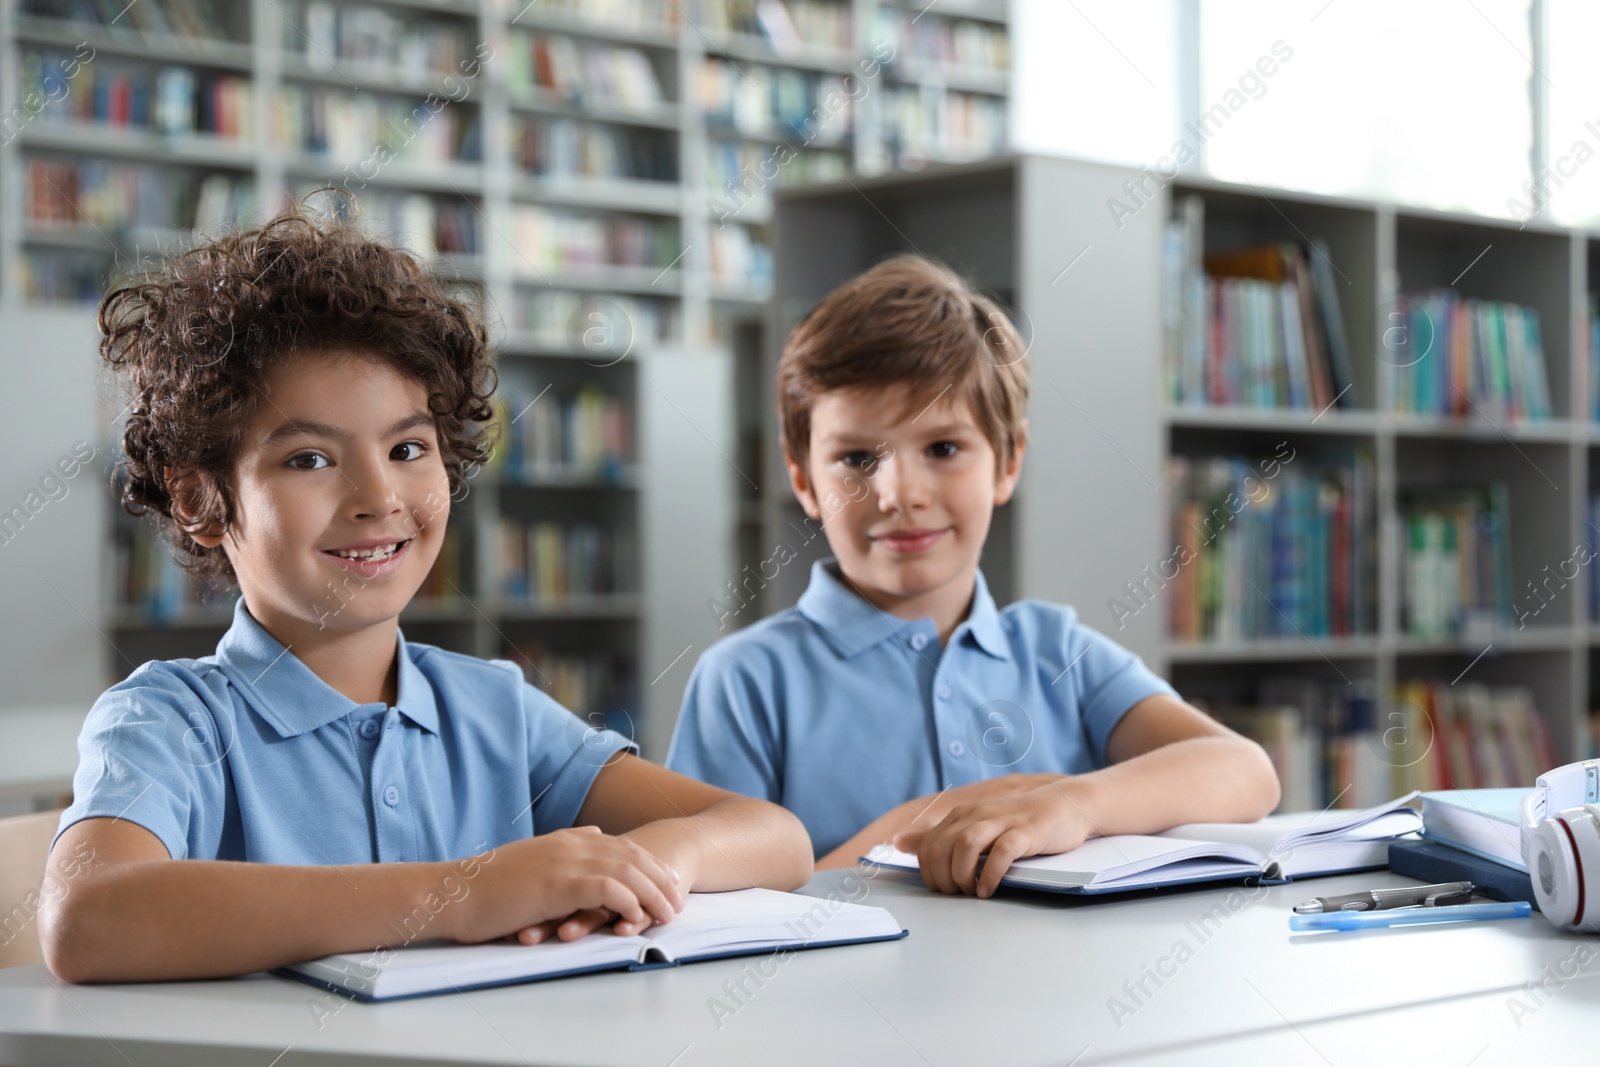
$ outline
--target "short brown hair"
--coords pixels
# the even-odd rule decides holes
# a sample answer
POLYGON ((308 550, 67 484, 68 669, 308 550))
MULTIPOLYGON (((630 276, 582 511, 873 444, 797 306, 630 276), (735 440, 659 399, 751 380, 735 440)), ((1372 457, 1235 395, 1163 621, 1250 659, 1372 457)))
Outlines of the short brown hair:
POLYGON ((215 238, 107 293, 99 308, 102 359, 124 376, 128 403, 118 474, 122 506, 132 516, 150 515, 159 533, 171 541, 181 564, 201 581, 227 585, 235 576, 222 548, 204 548, 184 534, 231 522, 236 504, 228 482, 244 429, 260 405, 262 377, 281 359, 294 353, 338 348, 354 350, 386 363, 426 387, 452 492, 487 458, 491 441, 472 423, 487 423, 494 415, 489 400, 497 381, 489 358, 488 331, 474 307, 455 297, 414 257, 347 224, 323 220, 299 206, 288 208, 261 226, 215 238), (176 502, 169 489, 168 474, 194 470, 193 493, 176 502))
POLYGON ((835 288, 797 324, 787 340, 775 377, 782 444, 792 461, 804 465, 808 456, 812 406, 819 395, 833 390, 901 385, 908 387, 907 405, 927 406, 947 391, 969 401, 1002 467, 1026 438, 1029 383, 1025 346, 1011 321, 998 305, 949 268, 919 256, 897 254, 835 288))

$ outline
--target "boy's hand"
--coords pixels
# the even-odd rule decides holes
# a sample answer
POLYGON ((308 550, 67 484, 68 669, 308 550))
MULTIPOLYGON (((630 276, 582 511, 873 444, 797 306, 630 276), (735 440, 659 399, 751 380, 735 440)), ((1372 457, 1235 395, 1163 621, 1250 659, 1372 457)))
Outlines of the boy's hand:
POLYGON ((493 866, 484 866, 459 914, 463 917, 453 939, 473 944, 520 931, 519 938, 530 945, 553 931, 567 941, 578 938, 616 917, 618 934, 635 934, 655 923, 667 923, 685 904, 675 873, 638 843, 585 826, 557 831, 501 846, 493 866), (534 937, 533 930, 547 931, 534 937))
POLYGON ((990 897, 1013 860, 1029 856, 1065 852, 1081 844, 1096 831, 1070 793, 1070 778, 1062 777, 1028 790, 957 805, 938 824, 928 829, 906 831, 896 835, 893 842, 898 850, 917 853, 921 875, 929 887, 944 893, 962 892, 990 897))

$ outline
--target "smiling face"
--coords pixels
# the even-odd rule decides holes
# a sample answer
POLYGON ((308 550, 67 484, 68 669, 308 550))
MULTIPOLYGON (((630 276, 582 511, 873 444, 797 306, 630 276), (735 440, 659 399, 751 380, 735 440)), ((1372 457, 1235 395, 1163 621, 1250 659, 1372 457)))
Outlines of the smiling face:
POLYGON ((298 353, 278 363, 262 380, 263 399, 247 427, 231 470, 236 515, 226 532, 192 535, 204 546, 223 545, 253 617, 276 636, 391 625, 420 586, 439 553, 446 527, 451 492, 424 386, 381 361, 355 352, 298 353))
POLYGON ((804 465, 788 462, 793 489, 810 516, 820 519, 843 576, 868 601, 902 618, 932 617, 946 636, 965 615, 974 588, 974 577, 995 506, 1010 500, 1020 469, 1023 446, 1019 441, 1012 459, 1002 467, 968 400, 947 393, 926 408, 906 404, 903 386, 827 391, 811 407, 809 453, 804 465))

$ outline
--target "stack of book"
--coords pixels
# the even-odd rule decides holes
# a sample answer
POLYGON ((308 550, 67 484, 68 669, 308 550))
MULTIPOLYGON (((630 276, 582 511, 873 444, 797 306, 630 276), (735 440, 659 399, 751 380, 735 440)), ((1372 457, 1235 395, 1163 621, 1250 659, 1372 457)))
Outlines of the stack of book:
POLYGON ((1380 360, 1390 381, 1396 411, 1456 417, 1538 420, 1551 418, 1551 410, 1538 310, 1509 303, 1462 298, 1454 289, 1443 288, 1424 295, 1401 297, 1392 325, 1386 327, 1380 360))
POLYGON ((548 387, 528 393, 518 383, 508 383, 496 398, 498 437, 493 463, 503 481, 518 483, 583 479, 602 482, 621 481, 630 452, 629 412, 624 402, 593 383, 566 395, 548 387))
POLYGON ((608 266, 665 268, 680 256, 679 227, 675 220, 636 216, 594 214, 552 210, 533 205, 519 205, 513 211, 511 239, 518 254, 513 260, 513 268, 524 274, 547 270, 578 269, 608 266))
POLYGON ((507 86, 514 91, 542 90, 575 106, 628 111, 651 111, 666 101, 659 78, 648 57, 639 48, 597 43, 581 43, 570 36, 516 30, 511 34, 502 70, 507 86))
POLYGON ((75 21, 103 28, 114 35, 128 37, 146 34, 158 34, 194 39, 226 40, 227 36, 216 17, 213 5, 207 0, 144 0, 137 4, 124 5, 111 2, 89 2, 85 0, 25 0, 22 7, 26 15, 75 21))
POLYGON ((351 178, 366 181, 391 160, 428 165, 477 161, 482 157, 477 109, 466 105, 431 106, 423 100, 311 86, 285 85, 279 88, 273 115, 275 144, 341 162, 364 163, 351 178))
POLYGON ((1218 705, 1207 709, 1219 720, 1265 746, 1283 785, 1281 810, 1313 810, 1335 802, 1342 807, 1363 807, 1411 790, 1466 789, 1527 785, 1556 762, 1552 742, 1530 692, 1521 687, 1491 688, 1480 683, 1438 680, 1402 682, 1387 702, 1380 702, 1372 684, 1287 677, 1263 679, 1253 706, 1218 705))
POLYGON ((567 653, 554 651, 539 642, 508 642, 504 650, 504 657, 520 666, 529 682, 592 725, 618 730, 631 737, 633 733, 626 709, 636 706, 632 670, 624 658, 597 653, 567 653))
POLYGON ((169 136, 205 134, 224 139, 246 141, 253 139, 254 121, 253 84, 250 79, 234 75, 199 74, 187 67, 116 70, 103 65, 105 61, 76 64, 76 72, 69 80, 65 75, 66 54, 28 51, 22 57, 22 93, 35 92, 52 103, 40 110, 37 120, 43 125, 60 126, 91 124, 147 131, 169 136))
POLYGON ((565 119, 542 119, 523 118, 514 123, 513 158, 524 172, 545 177, 618 178, 672 183, 678 180, 678 153, 674 137, 669 132, 630 128, 565 119))
POLYGON ((666 300, 620 295, 593 296, 568 290, 541 287, 520 292, 509 309, 508 324, 520 342, 583 356, 602 363, 625 354, 635 355, 654 345, 672 343, 679 335, 677 304, 666 300))
POLYGON ((1521 855, 1520 803, 1533 784, 1530 778, 1524 785, 1506 788, 1459 788, 1425 792, 1422 797, 1423 836, 1420 841, 1397 842, 1389 848, 1390 870, 1432 884, 1462 880, 1472 881, 1475 891, 1499 900, 1526 900, 1538 907, 1529 873, 1521 855))
POLYGON ((1168 460, 1168 485, 1172 500, 1171 554, 1123 587, 1135 603, 1122 602, 1129 614, 1137 614, 1158 589, 1168 586, 1170 636, 1185 641, 1232 641, 1268 637, 1341 637, 1373 632, 1372 566, 1375 559, 1372 458, 1364 449, 1322 459, 1296 458, 1292 452, 1260 460, 1241 456, 1195 459, 1179 456, 1168 460))
POLYGON ((1202 271, 1197 219, 1187 214, 1169 225, 1163 245, 1163 317, 1167 397, 1175 404, 1323 410, 1332 405, 1353 406, 1353 374, 1336 289, 1324 250, 1315 241, 1309 254, 1297 244, 1285 242, 1204 255, 1202 271))
POLYGON ((330 70, 343 63, 411 76, 425 72, 443 76, 460 74, 469 58, 471 48, 460 21, 435 18, 366 5, 336 5, 329 0, 312 0, 302 5, 294 18, 296 32, 284 34, 284 40, 313 67, 330 70))
MULTIPOLYGON (((1399 512, 1403 528, 1404 624, 1407 633, 1424 639, 1459 638, 1487 640, 1513 623, 1509 489, 1497 481, 1486 486, 1404 490, 1399 499, 1399 512)), ((1534 601, 1529 610, 1535 615, 1542 601, 1534 601)))
POLYGON ((576 598, 634 593, 638 590, 636 534, 629 528, 604 529, 588 523, 566 524, 545 521, 527 525, 504 517, 498 522, 496 562, 497 584, 501 596, 511 602, 526 602, 543 607, 559 607, 576 598))

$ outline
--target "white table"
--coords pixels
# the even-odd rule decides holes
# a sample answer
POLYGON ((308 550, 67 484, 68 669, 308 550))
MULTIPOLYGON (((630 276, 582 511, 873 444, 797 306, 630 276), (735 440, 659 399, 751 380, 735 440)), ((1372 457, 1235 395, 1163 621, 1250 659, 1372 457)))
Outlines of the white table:
MULTIPOLYGON (((1562 935, 1542 918, 1356 932, 1290 935, 1286 919, 1291 905, 1310 896, 1409 881, 1381 872, 1275 887, 1170 890, 1131 899, 1087 901, 1013 892, 988 901, 934 895, 912 876, 884 873, 866 883, 864 902, 888 907, 912 935, 902 941, 796 953, 738 1005, 724 989, 763 957, 707 962, 654 972, 607 974, 377 1005, 334 1001, 310 987, 263 974, 230 981, 90 987, 63 985, 38 966, 0 972, 0 1064, 251 1065, 414 1063, 621 1064, 645 1067, 787 1063, 912 1065, 1117 1063, 1430 1064, 1526 1064, 1557 1051, 1590 1059, 1600 994, 1600 939, 1562 935), (1521 988, 1564 963, 1571 978, 1536 998, 1521 988), (714 1020, 713 997, 738 1011, 714 1020), (1530 1011, 1507 1007, 1513 995, 1530 1011)), ((805 890, 823 896, 849 872, 827 872, 805 890)))

